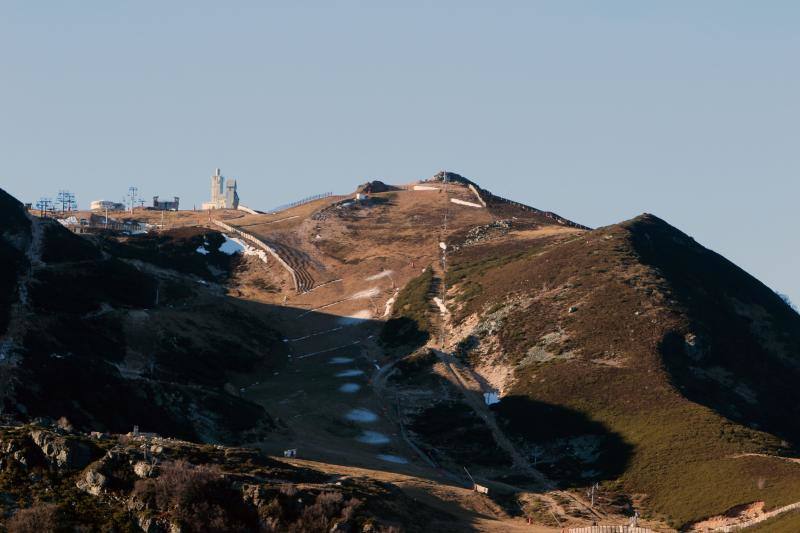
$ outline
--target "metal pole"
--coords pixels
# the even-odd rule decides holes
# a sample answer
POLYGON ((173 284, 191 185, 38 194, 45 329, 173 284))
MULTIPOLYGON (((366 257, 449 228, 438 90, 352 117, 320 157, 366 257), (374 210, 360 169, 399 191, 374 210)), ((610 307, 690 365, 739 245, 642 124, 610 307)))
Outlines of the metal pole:
MULTIPOLYGON (((441 295, 442 307, 446 310, 446 283, 447 261, 446 237, 448 220, 449 204, 447 185, 447 173, 444 171, 443 181, 444 185, 445 200, 446 204, 445 209, 443 225, 443 232, 440 241, 446 245, 442 249, 442 282, 441 295)), ((445 316, 442 316, 440 336, 441 348, 444 351, 446 339, 446 329, 445 316)))
POLYGON ((474 479, 468 471, 466 467, 463 467, 467 475, 473 484, 473 486, 476 484, 474 479))

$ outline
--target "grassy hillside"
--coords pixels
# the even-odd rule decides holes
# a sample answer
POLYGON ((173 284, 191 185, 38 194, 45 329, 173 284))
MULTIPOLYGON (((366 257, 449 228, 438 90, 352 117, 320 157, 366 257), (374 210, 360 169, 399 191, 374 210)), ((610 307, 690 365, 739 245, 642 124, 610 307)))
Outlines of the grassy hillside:
MULTIPOLYGON (((465 305, 466 315, 480 310, 484 321, 472 332, 477 341, 472 360, 480 363, 481 345, 496 345, 502 355, 498 363, 513 368, 515 379, 507 395, 570 409, 622 438, 630 449, 630 455, 616 453, 601 442, 594 442, 595 452, 608 454, 607 472, 586 472, 586 482, 603 479, 607 488, 642 496, 645 507, 679 526, 744 503, 763 499, 769 508, 800 500, 800 466, 785 461, 755 456, 738 457, 746 452, 791 454, 796 448, 798 395, 790 385, 797 382, 797 343, 800 339, 800 319, 768 289, 741 270, 653 216, 645 216, 624 224, 600 229, 569 240, 533 245, 538 252, 529 256, 512 247, 481 247, 454 256, 455 269, 468 271, 458 286, 473 295, 465 305), (476 262, 490 267, 474 269, 476 262)), ((496 410, 510 432, 523 442, 560 450, 577 461, 588 454, 572 439, 591 432, 577 426, 572 434, 549 437, 546 421, 525 410, 507 408, 505 399, 496 410)))

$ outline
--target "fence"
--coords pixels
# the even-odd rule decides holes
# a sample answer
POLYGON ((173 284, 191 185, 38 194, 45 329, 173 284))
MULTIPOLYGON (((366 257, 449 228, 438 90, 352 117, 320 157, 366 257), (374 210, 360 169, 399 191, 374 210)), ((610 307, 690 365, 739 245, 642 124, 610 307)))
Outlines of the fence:
POLYGON ((742 530, 775 517, 788 511, 800 509, 800 502, 796 502, 770 511, 751 519, 735 524, 710 529, 707 531, 718 533, 730 533, 742 530))
POLYGON ((590 526, 586 527, 572 527, 568 529, 569 533, 656 533, 656 532, 645 527, 633 526, 590 526))
POLYGON ((535 208, 515 201, 492 195, 494 201, 504 203, 545 217, 565 226, 588 230, 592 228, 570 221, 552 212, 539 210, 535 208))
POLYGON ((271 247, 251 234, 242 231, 216 219, 212 219, 213 223, 227 231, 234 233, 255 245, 265 250, 277 260, 291 275, 295 286, 295 290, 300 293, 301 289, 296 271, 271 247))
POLYGON ((311 202, 315 200, 326 198, 335 196, 332 192, 326 192, 321 194, 310 196, 297 201, 279 206, 269 210, 268 213, 272 214, 284 210, 311 202))

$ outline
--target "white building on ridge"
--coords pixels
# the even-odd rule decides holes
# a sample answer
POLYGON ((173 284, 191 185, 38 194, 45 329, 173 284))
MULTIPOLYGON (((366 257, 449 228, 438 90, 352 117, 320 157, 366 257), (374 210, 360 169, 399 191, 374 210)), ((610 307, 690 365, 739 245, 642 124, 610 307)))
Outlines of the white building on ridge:
POLYGON ((211 201, 202 204, 202 209, 206 210, 211 209, 237 209, 239 205, 239 197, 237 191, 237 183, 235 179, 226 180, 218 167, 211 177, 211 201))

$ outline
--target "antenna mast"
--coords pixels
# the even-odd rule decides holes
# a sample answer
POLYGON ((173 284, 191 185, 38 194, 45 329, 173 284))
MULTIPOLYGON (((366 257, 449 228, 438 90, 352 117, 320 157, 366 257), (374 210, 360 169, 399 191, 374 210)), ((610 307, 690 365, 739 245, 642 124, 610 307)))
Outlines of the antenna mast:
POLYGON ((134 186, 130 186, 128 190, 129 203, 130 207, 130 212, 133 213, 135 205, 138 189, 138 188, 134 186))

